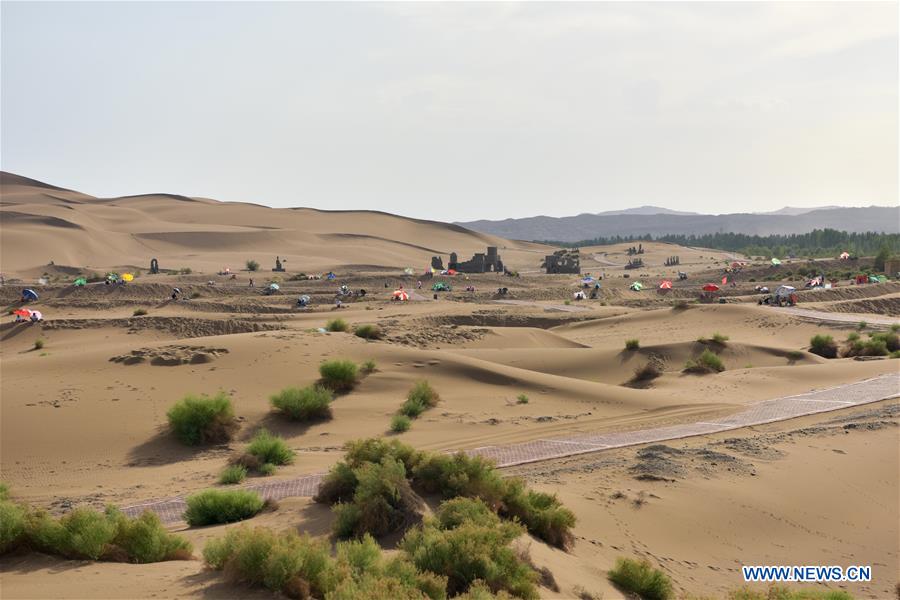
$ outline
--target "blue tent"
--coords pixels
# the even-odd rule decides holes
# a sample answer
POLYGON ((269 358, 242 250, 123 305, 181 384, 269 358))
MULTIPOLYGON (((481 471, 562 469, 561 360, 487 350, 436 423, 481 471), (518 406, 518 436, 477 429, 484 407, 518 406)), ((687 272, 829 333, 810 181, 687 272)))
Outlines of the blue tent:
POLYGON ((326 279, 328 280, 332 280, 336 279, 336 275, 332 272, 330 272, 326 274, 326 279))
POLYGON ((22 293, 22 301, 34 301, 38 300, 38 294, 32 289, 24 289, 22 293))

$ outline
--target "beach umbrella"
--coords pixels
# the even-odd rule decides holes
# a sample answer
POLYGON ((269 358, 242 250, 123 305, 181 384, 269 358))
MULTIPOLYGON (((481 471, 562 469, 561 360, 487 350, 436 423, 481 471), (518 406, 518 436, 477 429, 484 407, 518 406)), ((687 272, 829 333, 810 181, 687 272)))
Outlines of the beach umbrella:
POLYGON ((268 286, 269 289, 273 291, 277 291, 281 288, 280 287, 277 283, 270 283, 268 286))
POLYGON ((85 278, 84 277, 80 277, 76 279, 75 279, 73 283, 74 286, 85 286, 87 282, 85 278))
POLYGON ((839 259, 841 260, 845 260, 849 259, 850 256, 848 252, 843 252, 839 255, 839 259))
POLYGON ((457 271, 454 269, 448 269, 447 272, 447 274, 452 276, 457 274, 457 271))
POLYGON ((713 283, 706 283, 702 288, 703 291, 712 292, 719 291, 720 287, 717 285, 713 283))
POLYGON ((639 282, 636 281, 631 284, 630 289, 633 291, 640 291, 643 289, 643 285, 639 282))
POLYGON ((25 300, 35 301, 38 300, 38 294, 32 289, 28 288, 23 290, 22 295, 22 299, 25 300))
POLYGON ((405 301, 409 301, 409 296, 406 291, 401 289, 402 290, 395 290, 392 296, 392 300, 405 301))
POLYGON ((31 313, 30 309, 25 308, 21 308, 13 311, 13 314, 21 317, 26 318, 30 317, 31 313))
POLYGON ((121 276, 121 279, 127 282, 129 282, 133 280, 134 279, 134 275, 130 273, 126 273, 121 276))
POLYGON ((771 260, 771 264, 774 266, 777 266, 781 264, 781 262, 780 260, 776 258, 772 258, 771 260))
POLYGON ((30 318, 31 318, 38 321, 42 320, 42 313, 39 311, 30 311, 30 318))
POLYGON ((673 286, 672 282, 668 280, 663 280, 659 285, 659 289, 666 290, 670 290, 674 287, 673 286))

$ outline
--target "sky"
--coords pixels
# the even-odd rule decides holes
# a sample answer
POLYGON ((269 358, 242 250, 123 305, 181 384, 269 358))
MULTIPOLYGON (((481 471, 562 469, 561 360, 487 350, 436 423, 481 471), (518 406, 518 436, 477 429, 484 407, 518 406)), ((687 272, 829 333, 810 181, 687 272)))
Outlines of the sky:
POLYGON ((898 205, 898 2, 519 3, 3 2, 0 6, 0 165, 4 170, 103 197, 162 192, 279 206, 380 210, 409 216, 449 221, 589 213, 646 205, 706 213, 761 212, 788 206, 898 205))

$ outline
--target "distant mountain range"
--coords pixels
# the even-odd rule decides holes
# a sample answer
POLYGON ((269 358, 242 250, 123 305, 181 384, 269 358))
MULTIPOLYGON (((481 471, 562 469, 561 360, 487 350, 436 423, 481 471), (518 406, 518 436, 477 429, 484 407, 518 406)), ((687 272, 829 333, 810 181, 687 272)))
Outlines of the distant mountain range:
POLYGON ((769 213, 743 213, 712 215, 675 211, 658 207, 644 206, 637 208, 593 214, 588 213, 567 217, 554 217, 542 216, 494 221, 484 220, 455 223, 471 230, 516 240, 575 242, 599 237, 680 234, 706 234, 724 232, 758 235, 806 233, 815 229, 828 228, 851 232, 870 232, 900 233, 900 207, 887 207, 877 206, 848 208, 831 206, 811 208, 788 207, 769 213))

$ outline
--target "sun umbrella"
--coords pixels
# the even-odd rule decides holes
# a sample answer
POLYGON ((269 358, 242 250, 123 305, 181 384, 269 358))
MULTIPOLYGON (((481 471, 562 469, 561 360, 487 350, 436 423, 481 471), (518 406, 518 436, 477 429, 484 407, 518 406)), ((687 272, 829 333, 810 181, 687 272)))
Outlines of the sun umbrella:
POLYGON ((635 282, 631 284, 630 289, 633 291, 641 291, 643 287, 643 285, 639 282, 635 282))
POLYGON ((30 309, 24 308, 20 308, 22 309, 17 309, 13 311, 13 314, 21 317, 26 318, 30 317, 31 313, 30 309))
POLYGON ((39 311, 30 311, 30 317, 35 320, 39 320, 38 321, 42 320, 42 313, 39 311))
POLYGON ((712 292, 719 291, 720 289, 721 288, 717 285, 712 283, 707 283, 702 287, 703 291, 712 292))
POLYGON ((129 282, 133 280, 134 279, 134 275, 130 273, 126 273, 121 276, 121 279, 127 282, 129 282))
POLYGON ((663 280, 659 285, 659 289, 670 290, 674 287, 671 281, 667 280, 663 280))
POLYGON ((397 290, 393 292, 392 300, 407 301, 409 300, 409 296, 407 292, 403 290, 397 290))

